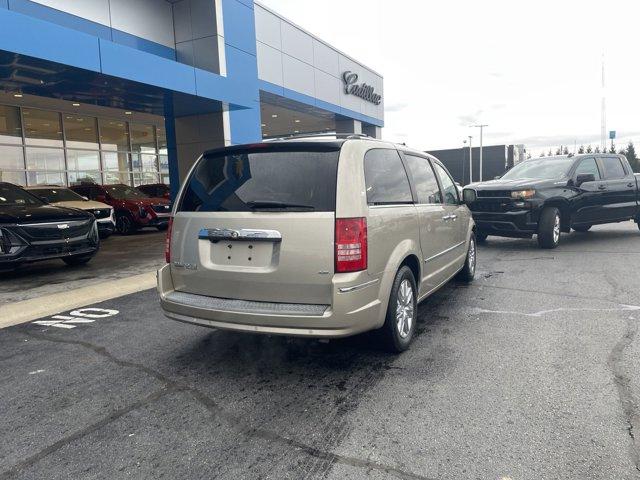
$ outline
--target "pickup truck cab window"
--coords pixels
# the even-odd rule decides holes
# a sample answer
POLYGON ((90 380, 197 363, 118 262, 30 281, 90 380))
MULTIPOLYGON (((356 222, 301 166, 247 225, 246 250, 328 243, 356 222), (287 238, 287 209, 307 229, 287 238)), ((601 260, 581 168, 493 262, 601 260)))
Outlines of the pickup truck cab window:
POLYGON ((582 174, 593 174, 596 180, 600 180, 602 178, 595 158, 586 158, 579 163, 576 169, 574 176, 575 177, 582 174))
POLYGON ((604 178, 608 180, 619 179, 623 178, 627 175, 619 158, 615 157, 603 157, 601 160, 604 170, 604 178))

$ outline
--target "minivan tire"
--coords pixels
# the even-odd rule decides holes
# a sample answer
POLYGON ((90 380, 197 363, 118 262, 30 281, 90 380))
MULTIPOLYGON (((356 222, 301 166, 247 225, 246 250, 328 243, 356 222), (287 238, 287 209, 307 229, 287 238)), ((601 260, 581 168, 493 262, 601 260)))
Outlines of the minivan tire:
POLYGON ((539 219, 537 240, 540 247, 544 249, 554 249, 559 245, 561 232, 561 215, 559 209, 555 207, 545 207, 542 212, 539 219))
POLYGON ((461 282, 469 283, 473 281, 475 274, 477 259, 477 250, 476 235, 472 232, 471 236, 469 240, 469 247, 467 251, 467 255, 465 259, 465 263, 462 269, 457 275, 457 277, 461 282))
POLYGON ((416 282, 413 273, 409 267, 405 265, 400 268, 397 273, 392 286, 384 325, 380 331, 383 344, 386 350, 395 353, 399 353, 408 349, 416 329, 417 313, 417 291, 416 282))

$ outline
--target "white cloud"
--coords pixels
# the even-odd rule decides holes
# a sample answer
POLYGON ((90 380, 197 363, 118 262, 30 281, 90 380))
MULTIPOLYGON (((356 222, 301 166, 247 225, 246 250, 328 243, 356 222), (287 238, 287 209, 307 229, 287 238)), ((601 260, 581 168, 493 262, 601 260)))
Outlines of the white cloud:
POLYGON ((534 151, 562 144, 599 144, 600 126, 600 53, 606 52, 607 76, 607 129, 619 131, 618 146, 632 139, 640 142, 637 119, 640 113, 640 96, 637 85, 640 74, 637 58, 639 3, 620 0, 586 2, 577 0, 523 2, 456 0, 445 2, 420 2, 412 0, 369 0, 364 7, 361 0, 325 0, 320 3, 302 0, 262 0, 270 7, 384 75, 384 94, 387 107, 383 137, 396 140, 401 131, 408 144, 417 148, 430 149, 457 147, 467 135, 477 136, 477 129, 468 129, 469 124, 480 122, 490 124, 485 130, 485 144, 530 141, 534 151))

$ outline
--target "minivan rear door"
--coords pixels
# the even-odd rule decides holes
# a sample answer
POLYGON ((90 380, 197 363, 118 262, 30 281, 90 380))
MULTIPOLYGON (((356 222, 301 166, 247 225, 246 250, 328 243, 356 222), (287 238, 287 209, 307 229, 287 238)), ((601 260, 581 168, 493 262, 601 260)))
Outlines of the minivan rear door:
POLYGON ((331 280, 334 268, 334 235, 337 168, 341 142, 304 143, 291 141, 242 147, 233 147, 205 154, 197 163, 182 190, 173 221, 171 247, 171 275, 176 290, 191 293, 223 298, 289 303, 330 304, 332 296, 331 280))

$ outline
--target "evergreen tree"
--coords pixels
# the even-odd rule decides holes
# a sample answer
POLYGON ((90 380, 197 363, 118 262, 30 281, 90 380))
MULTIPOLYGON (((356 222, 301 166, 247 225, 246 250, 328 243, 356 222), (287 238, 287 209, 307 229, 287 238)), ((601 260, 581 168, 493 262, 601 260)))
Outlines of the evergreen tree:
POLYGON ((551 148, 548 153, 548 156, 553 156, 553 153, 551 148))
POLYGON ((586 148, 586 153, 593 153, 593 150, 591 145, 588 145, 587 150, 586 148))
POLYGON ((564 146, 562 153, 564 155, 569 155, 569 151, 567 146, 564 146))
POLYGON ((546 154, 543 150, 540 155, 540 157, 545 157, 546 155, 546 154))
POLYGON ((616 152, 615 146, 612 142, 610 149, 609 148, 609 153, 615 154, 616 152))
POLYGON ((596 146, 595 151, 594 149, 594 153, 601 153, 600 150, 600 146, 596 146))
POLYGON ((562 146, 561 146, 556 149, 555 155, 561 155, 562 153, 562 146))
POLYGON ((584 145, 580 145, 579 150, 578 148, 578 152, 579 154, 583 154, 585 153, 585 149, 584 145))
POLYGON ((625 152, 624 153, 627 158, 634 172, 640 173, 640 161, 636 154, 635 147, 632 141, 630 141, 625 152))

